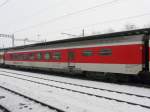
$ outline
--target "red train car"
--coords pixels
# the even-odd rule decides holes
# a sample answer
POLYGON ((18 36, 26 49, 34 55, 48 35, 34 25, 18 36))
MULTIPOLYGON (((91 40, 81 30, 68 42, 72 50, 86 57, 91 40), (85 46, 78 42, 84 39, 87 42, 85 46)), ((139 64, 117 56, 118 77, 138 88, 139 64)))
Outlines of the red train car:
POLYGON ((80 73, 112 73, 124 75, 128 74, 133 75, 137 75, 141 73, 148 74, 149 76, 150 65, 149 67, 150 61, 150 42, 149 38, 150 30, 149 28, 143 29, 128 31, 106 34, 89 36, 62 40, 36 44, 23 46, 12 48, 5 49, 5 65, 11 65, 21 67, 30 68, 45 69, 49 70, 65 72, 80 73))

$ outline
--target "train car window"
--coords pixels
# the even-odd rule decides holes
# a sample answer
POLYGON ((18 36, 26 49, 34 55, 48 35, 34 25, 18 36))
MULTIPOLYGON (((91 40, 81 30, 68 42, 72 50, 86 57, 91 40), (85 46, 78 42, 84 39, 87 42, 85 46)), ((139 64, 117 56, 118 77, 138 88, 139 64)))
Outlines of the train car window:
POLYGON ((23 58, 22 54, 16 54, 16 60, 23 60, 23 58))
POLYGON ((40 60, 42 59, 42 54, 43 53, 39 52, 37 54, 37 59, 40 60))
POLYGON ((30 60, 30 55, 28 54, 26 54, 26 60, 30 60))
POLYGON ((14 54, 11 54, 11 59, 14 60, 14 54))
POLYGON ((106 48, 104 48, 100 50, 100 55, 104 56, 108 56, 112 55, 112 49, 106 48))
POLYGON ((69 53, 68 51, 68 58, 69 60, 73 60, 75 57, 75 56, 74 52, 70 51, 69 53))
POLYGON ((31 53, 29 57, 30 60, 34 60, 34 53, 31 53))
POLYGON ((83 52, 83 56, 92 56, 92 51, 88 50, 84 51, 83 52))
POLYGON ((9 57, 7 57, 11 60, 13 60, 13 54, 9 54, 9 57))
POLYGON ((46 52, 45 55, 45 59, 48 60, 51 58, 51 53, 50 52, 46 52))
POLYGON ((12 59, 14 60, 18 60, 19 58, 18 54, 12 54, 12 59))
POLYGON ((25 58, 26 58, 24 54, 20 54, 20 57, 22 57, 18 60, 25 60, 25 58))
POLYGON ((20 60, 27 60, 28 56, 27 54, 22 54, 22 59, 20 60))
POLYGON ((59 52, 55 52, 54 55, 54 59, 56 60, 60 60, 61 58, 61 53, 59 52))

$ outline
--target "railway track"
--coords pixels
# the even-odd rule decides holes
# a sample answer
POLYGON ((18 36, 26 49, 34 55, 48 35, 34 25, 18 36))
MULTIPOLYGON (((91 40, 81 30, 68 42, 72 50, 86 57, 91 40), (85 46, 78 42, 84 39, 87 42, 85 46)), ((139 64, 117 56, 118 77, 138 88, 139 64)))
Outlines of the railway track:
MULTIPOLYGON (((1 75, 9 77, 11 77, 22 80, 27 81, 38 84, 50 87, 52 87, 65 90, 73 92, 87 95, 92 96, 98 97, 99 98, 103 98, 109 100, 111 100, 122 103, 126 103, 130 105, 135 105, 133 106, 137 105, 135 106, 140 106, 144 108, 150 109, 150 105, 146 105, 138 103, 128 101, 115 98, 113 98, 101 95, 94 94, 83 91, 76 90, 68 88, 57 86, 54 85, 41 82, 27 79, 18 77, 5 74, 0 74, 1 75)), ((76 86, 84 87, 88 88, 97 89, 102 91, 113 92, 120 94, 124 94, 126 95, 138 97, 143 98, 148 98, 146 99, 150 100, 150 97, 146 96, 139 95, 128 93, 116 91, 109 90, 105 89, 92 87, 81 85, 71 83, 61 82, 63 81, 58 81, 47 79, 41 78, 30 76, 27 77, 37 78, 39 79, 53 81, 61 83, 68 84, 76 86)), ((16 74, 20 76, 20 75, 24 75, 23 74, 10 72, 9 72, 6 73, 16 74)), ((25 74, 24 76, 26 76, 25 74)))
MULTIPOLYGON (((47 104, 36 99, 34 99, 30 97, 20 93, 21 93, 17 92, 15 90, 10 89, 0 85, 0 88, 1 88, 12 93, 16 95, 18 95, 27 99, 29 100, 32 101, 41 105, 45 107, 48 107, 52 111, 53 110, 54 112, 66 112, 62 110, 47 104)), ((4 110, 4 111, 2 111, 2 112, 12 112, 6 109, 7 109, 0 105, 0 110, 4 110)), ((1 111, 0 112, 1 112, 1 111)))
POLYGON ((9 110, 5 107, 1 105, 0 106, 0 112, 12 112, 9 110))
POLYGON ((67 82, 60 81, 56 80, 49 79, 37 77, 35 76, 31 76, 23 74, 11 72, 5 71, 0 71, 2 72, 15 74, 20 76, 20 75, 33 78, 40 79, 53 82, 57 82, 58 83, 71 85, 76 86, 87 88, 92 89, 106 91, 114 93, 124 94, 127 95, 139 97, 146 98, 150 99, 150 96, 146 96, 137 94, 130 93, 118 91, 108 89, 93 87, 84 85, 71 83, 67 82))

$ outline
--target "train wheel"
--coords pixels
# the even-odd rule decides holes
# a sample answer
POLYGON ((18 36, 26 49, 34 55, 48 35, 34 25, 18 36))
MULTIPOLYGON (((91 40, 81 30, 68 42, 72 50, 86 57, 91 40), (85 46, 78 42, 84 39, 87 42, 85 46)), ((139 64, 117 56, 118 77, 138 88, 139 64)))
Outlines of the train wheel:
POLYGON ((150 72, 143 72, 139 74, 140 80, 143 84, 150 84, 150 72))

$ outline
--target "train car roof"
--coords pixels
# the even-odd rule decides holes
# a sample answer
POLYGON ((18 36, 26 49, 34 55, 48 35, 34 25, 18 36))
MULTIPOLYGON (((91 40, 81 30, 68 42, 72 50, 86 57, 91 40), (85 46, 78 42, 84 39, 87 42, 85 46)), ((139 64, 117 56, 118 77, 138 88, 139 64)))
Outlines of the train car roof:
POLYGON ((150 28, 146 28, 144 29, 140 29, 127 31, 117 32, 109 33, 105 34, 93 35, 82 37, 72 38, 60 40, 46 42, 33 44, 21 46, 13 47, 2 49, 0 49, 0 51, 9 50, 17 50, 27 48, 41 46, 56 44, 65 43, 71 42, 75 42, 87 40, 93 40, 97 39, 110 38, 114 37, 115 38, 122 36, 129 36, 133 35, 146 34, 150 34, 150 28))

